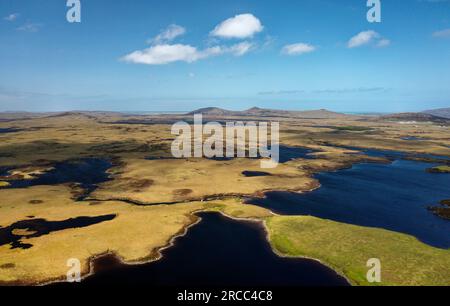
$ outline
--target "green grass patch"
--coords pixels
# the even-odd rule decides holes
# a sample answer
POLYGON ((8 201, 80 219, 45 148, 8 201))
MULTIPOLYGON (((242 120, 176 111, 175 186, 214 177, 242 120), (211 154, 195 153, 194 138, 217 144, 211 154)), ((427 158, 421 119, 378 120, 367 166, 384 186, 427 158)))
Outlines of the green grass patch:
POLYGON ((446 165, 443 165, 439 166, 428 169, 428 172, 435 173, 450 173, 450 166, 446 165))
POLYGON ((5 181, 0 181, 0 188, 5 187, 9 187, 10 185, 11 184, 5 181))
POLYGON ((312 258, 317 259, 344 275, 356 285, 450 285, 450 250, 443 250, 429 246, 408 235, 385 230, 351 225, 305 216, 273 216, 266 221, 270 235, 270 242, 276 251, 287 256, 312 258), (370 258, 378 258, 381 262, 382 283, 378 284, 372 284, 367 281, 366 276, 368 269, 366 265, 370 258))

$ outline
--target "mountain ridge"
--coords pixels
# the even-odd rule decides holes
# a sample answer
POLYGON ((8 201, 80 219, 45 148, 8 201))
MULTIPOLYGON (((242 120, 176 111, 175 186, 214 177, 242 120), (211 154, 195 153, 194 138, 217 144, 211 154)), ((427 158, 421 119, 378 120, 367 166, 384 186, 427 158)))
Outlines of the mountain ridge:
POLYGON ((415 113, 413 112, 408 112, 406 113, 398 113, 380 116, 379 119, 383 120, 398 121, 421 122, 446 123, 444 124, 446 124, 450 123, 450 119, 448 118, 433 115, 428 113, 422 112, 415 113))
POLYGON ((253 116, 258 117, 282 117, 305 118, 315 118, 319 119, 326 118, 342 118, 350 116, 345 114, 334 112, 324 109, 305 111, 292 111, 286 110, 266 109, 257 107, 253 107, 249 109, 241 111, 233 111, 216 107, 208 107, 195 110, 186 114, 187 115, 203 114, 205 116, 245 116, 249 117, 253 116))
POLYGON ((439 117, 450 119, 450 107, 448 108, 443 108, 428 110, 422 112, 428 114, 433 115, 439 117))

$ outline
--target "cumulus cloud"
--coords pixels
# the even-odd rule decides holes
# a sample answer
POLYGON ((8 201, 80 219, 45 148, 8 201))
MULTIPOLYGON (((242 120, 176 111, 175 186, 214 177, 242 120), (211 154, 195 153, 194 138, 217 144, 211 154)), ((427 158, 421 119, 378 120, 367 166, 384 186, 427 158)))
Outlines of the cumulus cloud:
POLYGON ((152 43, 157 44, 169 42, 182 35, 186 33, 186 29, 183 27, 176 24, 171 24, 164 30, 154 38, 149 40, 149 43, 152 43))
POLYGON ((316 47, 312 45, 305 43, 297 43, 293 44, 287 45, 282 48, 282 53, 288 55, 301 55, 303 54, 312 52, 316 50, 316 47))
POLYGON ((220 47, 213 47, 200 51, 195 47, 189 45, 179 44, 175 44, 171 45, 167 44, 162 45, 158 45, 142 50, 135 51, 123 57, 122 60, 132 63, 154 65, 158 65, 167 64, 173 62, 182 61, 190 63, 194 62, 200 59, 219 54, 221 53, 220 47))
POLYGON ((10 21, 11 22, 16 20, 19 16, 19 14, 18 13, 15 13, 11 14, 7 16, 6 15, 3 19, 6 21, 10 21))
POLYGON ((384 38, 378 33, 372 30, 368 30, 370 31, 364 31, 359 33, 351 38, 348 43, 348 48, 353 48, 360 47, 366 45, 373 44, 373 43, 378 47, 385 47, 391 44, 390 40, 384 38))
MULTIPOLYGON (((120 60, 130 63, 153 65, 162 65, 177 62, 184 62, 191 63, 211 57, 225 54, 229 54, 237 57, 245 55, 255 47, 254 43, 248 41, 244 41, 231 45, 218 45, 202 49, 196 47, 188 44, 172 43, 170 42, 187 32, 185 28, 175 24, 172 24, 155 37, 149 41, 151 47, 141 50, 137 50, 122 57, 120 60)), ((250 36, 263 29, 260 23, 253 15, 245 14, 228 19, 218 26, 215 31, 224 35, 233 35, 243 37, 250 36), (230 33, 234 31, 234 34, 230 33)))
POLYGON ((123 57, 122 60, 129 63, 153 65, 162 65, 180 61, 183 62, 191 63, 214 56, 225 54, 231 54, 235 56, 241 56, 250 51, 253 45, 248 42, 241 42, 243 43, 236 44, 229 47, 225 46, 216 46, 200 50, 197 48, 190 45, 178 44, 168 44, 156 45, 146 49, 135 51, 123 57))
POLYGON ((450 27, 449 29, 445 29, 440 31, 437 31, 432 34, 433 37, 438 38, 450 38, 450 27))
POLYGON ((258 18, 251 14, 240 14, 226 20, 219 24, 215 28, 210 34, 213 36, 224 38, 237 38, 242 39, 251 37, 263 30, 263 26, 258 18))

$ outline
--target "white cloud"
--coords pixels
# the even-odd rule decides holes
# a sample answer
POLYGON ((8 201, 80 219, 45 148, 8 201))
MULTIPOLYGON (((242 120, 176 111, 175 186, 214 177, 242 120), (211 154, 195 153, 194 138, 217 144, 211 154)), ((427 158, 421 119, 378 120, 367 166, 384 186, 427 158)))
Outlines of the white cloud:
POLYGON ((261 32, 263 30, 263 26, 258 18, 251 14, 240 14, 226 20, 219 24, 215 28, 210 34, 213 36, 224 38, 246 38, 251 37, 257 33, 261 32))
POLYGON ((312 52, 316 50, 316 47, 312 45, 305 43, 297 43, 293 44, 287 45, 282 48, 282 52, 283 54, 292 55, 301 55, 303 54, 312 52))
POLYGON ((376 46, 381 48, 382 47, 386 47, 390 45, 391 43, 392 42, 388 39, 382 39, 377 42, 376 46))
POLYGON ((213 47, 200 51, 195 47, 189 45, 177 44, 172 45, 164 44, 162 45, 158 45, 142 50, 135 51, 123 57, 122 60, 132 63, 154 65, 160 65, 180 61, 191 63, 201 59, 220 54, 222 53, 221 47, 213 47))
POLYGON ((16 13, 12 13, 14 14, 11 14, 3 18, 4 20, 9 21, 11 22, 16 20, 19 16, 21 14, 16 13))
POLYGON ((434 32, 432 36, 436 38, 450 38, 450 28, 448 29, 446 29, 439 31, 434 32))
POLYGON ((226 54, 231 54, 235 56, 241 56, 252 50, 253 44, 245 42, 244 42, 230 46, 216 46, 200 50, 190 45, 178 44, 168 44, 156 45, 146 49, 136 51, 124 56, 121 60, 131 63, 153 65, 162 65, 180 61, 184 62, 191 63, 214 56, 226 54))
POLYGON ((18 31, 29 32, 31 33, 38 32, 42 26, 41 24, 35 23, 27 23, 17 28, 18 31))
POLYGON ((373 31, 363 31, 352 37, 348 43, 348 47, 351 48, 359 47, 370 43, 374 40, 380 37, 380 36, 377 32, 373 31))
POLYGON ((233 45, 227 49, 228 51, 236 56, 242 56, 250 51, 254 46, 252 43, 248 42, 241 42, 241 43, 233 45))
MULTIPOLYGON (((256 46, 251 42, 245 41, 232 45, 218 45, 202 49, 186 44, 174 44, 169 42, 179 36, 185 34, 186 28, 173 24, 149 41, 153 45, 145 49, 132 52, 122 57, 121 60, 126 62, 139 64, 156 65, 162 65, 177 62, 184 62, 191 63, 214 56, 229 54, 237 57, 242 56, 251 51, 256 46)), ((243 23, 251 28, 253 33, 257 30, 252 23, 248 21, 249 16, 253 18, 253 15, 246 14, 237 16, 229 22, 241 24, 243 23)), ((263 29, 258 20, 256 19, 260 29, 263 29)), ((225 28, 229 26, 228 21, 223 22, 228 24, 225 28)), ((248 31, 246 35, 250 35, 248 31)))
POLYGON ((360 47, 362 46, 371 44, 376 46, 377 47, 386 47, 390 45, 391 41, 390 40, 383 37, 378 33, 372 30, 368 30, 370 31, 364 31, 359 33, 351 38, 348 43, 348 48, 353 48, 360 47))
POLYGON ((153 43, 158 44, 162 43, 169 42, 182 35, 186 33, 186 29, 183 27, 175 24, 171 24, 164 30, 158 35, 149 41, 149 43, 153 43))

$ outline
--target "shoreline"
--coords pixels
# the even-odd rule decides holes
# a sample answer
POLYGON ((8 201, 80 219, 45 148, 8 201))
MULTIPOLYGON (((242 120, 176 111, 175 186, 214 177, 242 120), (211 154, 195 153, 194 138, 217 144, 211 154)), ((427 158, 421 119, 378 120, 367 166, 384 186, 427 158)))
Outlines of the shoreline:
MULTIPOLYGON (((170 238, 167 244, 161 247, 155 249, 151 251, 149 255, 143 258, 136 261, 130 261, 128 262, 118 255, 114 251, 110 251, 92 256, 87 259, 88 263, 89 270, 90 271, 81 276, 81 283, 85 279, 95 274, 94 267, 95 267, 94 263, 96 259, 106 256, 111 255, 118 260, 120 264, 128 266, 136 266, 150 263, 158 261, 164 258, 163 257, 162 251, 171 248, 175 243, 176 239, 182 237, 186 236, 190 228, 200 223, 202 220, 201 218, 195 215, 196 214, 204 210, 199 210, 189 214, 189 217, 193 219, 195 218, 194 222, 185 226, 176 234, 170 238)), ((68 283, 60 278, 59 279, 46 281, 35 283, 25 284, 25 286, 45 286, 53 284, 62 283, 68 283)))
MULTIPOLYGON (((375 160, 368 156, 364 156, 358 161, 351 162, 351 161, 346 162, 340 167, 330 167, 316 172, 307 170, 308 176, 315 181, 311 187, 305 190, 264 190, 256 192, 252 195, 232 194, 215 195, 206 197, 199 200, 191 200, 169 203, 165 203, 147 204, 127 199, 109 199, 101 200, 88 197, 83 201, 121 201, 132 205, 145 206, 170 205, 191 203, 192 202, 206 202, 223 199, 232 198, 244 199, 253 197, 260 198, 264 198, 268 192, 281 191, 287 192, 304 193, 312 192, 322 187, 321 183, 313 176, 323 172, 334 172, 352 167, 356 164, 369 162, 380 163, 390 163, 391 161, 375 160)), ((104 256, 111 255, 115 257, 120 264, 132 266, 140 265, 158 261, 163 258, 162 251, 173 246, 177 238, 187 235, 190 228, 198 224, 203 220, 199 216, 198 219, 189 225, 185 226, 180 232, 171 237, 166 245, 152 251, 152 254, 137 261, 131 262, 127 262, 121 257, 114 252, 107 252, 91 256, 87 259, 88 265, 88 271, 84 272, 82 270, 81 282, 88 277, 95 274, 94 269, 94 261, 99 258, 104 256)), ((275 250, 270 242, 270 235, 266 224, 264 220, 253 218, 244 218, 234 217, 219 210, 217 212, 225 217, 242 222, 251 222, 260 223, 263 228, 267 242, 274 253, 278 256, 284 258, 300 258, 313 260, 329 268, 345 279, 351 285, 353 284, 342 272, 338 271, 329 265, 317 259, 304 256, 298 257, 292 257, 282 254, 275 250)), ((43 286, 60 283, 65 283, 66 276, 62 276, 55 279, 27 283, 25 282, 17 282, 5 283, 6 286, 43 286)), ((204 212, 208 214, 208 209, 195 211, 189 214, 190 217, 196 217, 195 214, 204 212)), ((268 209, 273 216, 279 215, 268 209)), ((244 203, 243 205, 249 205, 244 203)))
MULTIPOLYGON (((174 246, 178 238, 184 237, 188 234, 189 229, 201 223, 203 219, 196 214, 212 214, 216 213, 226 218, 239 222, 255 223, 260 226, 260 230, 264 232, 265 239, 273 253, 280 258, 303 259, 314 261, 335 272, 339 276, 345 279, 351 287, 352 286, 357 285, 351 280, 345 274, 333 267, 329 264, 315 258, 304 256, 291 256, 280 253, 275 249, 271 243, 269 230, 265 220, 252 217, 248 218, 242 218, 229 215, 222 211, 208 211, 207 207, 206 210, 200 210, 190 213, 190 217, 197 219, 192 223, 184 227, 180 233, 173 236, 166 245, 151 252, 157 255, 155 257, 151 254, 147 257, 136 261, 128 262, 114 252, 107 252, 93 256, 88 259, 89 272, 81 276, 81 283, 88 277, 95 275, 94 267, 95 268, 94 262, 99 258, 110 255, 117 259, 120 265, 129 266, 136 266, 150 264, 164 259, 163 251, 174 246)), ((54 284, 63 283, 67 283, 63 278, 35 283, 18 285, 21 286, 32 286, 41 287, 54 284)), ((279 215, 271 211, 272 216, 277 216, 279 215)), ((12 284, 8 286, 15 286, 12 284)))
MULTIPOLYGON (((281 258, 298 259, 304 259, 311 260, 317 262, 333 271, 338 275, 343 278, 348 282, 350 286, 357 285, 352 281, 341 271, 339 271, 335 268, 331 266, 331 265, 316 258, 304 256, 291 256, 283 254, 274 248, 271 242, 270 234, 269 229, 266 223, 266 220, 262 219, 252 218, 241 218, 228 215, 222 211, 218 211, 218 213, 225 217, 239 222, 243 222, 256 223, 261 226, 261 230, 263 230, 265 235, 266 240, 270 248, 275 255, 281 258)), ((280 215, 270 211, 273 216, 280 216, 280 215)))
MULTIPOLYGON (((344 278, 351 286, 358 285, 347 277, 340 269, 318 259, 306 256, 291 256, 283 254, 278 251, 272 246, 270 234, 265 218, 260 219, 254 218, 242 218, 229 215, 220 210, 216 211, 208 210, 211 208, 206 208, 189 213, 189 217, 196 220, 189 224, 169 239, 166 245, 155 249, 147 256, 136 261, 132 261, 128 262, 118 255, 114 251, 110 251, 92 256, 87 259, 88 265, 88 270, 82 274, 81 281, 95 274, 94 269, 94 263, 96 259, 110 255, 117 259, 120 264, 128 266, 136 266, 151 263, 163 259, 163 251, 170 248, 174 245, 177 238, 186 236, 190 228, 202 222, 203 219, 196 214, 203 213, 218 213, 227 218, 241 222, 250 222, 257 223, 262 226, 262 230, 264 230, 266 239, 273 253, 282 258, 305 259, 317 262, 333 271, 338 275, 344 278)), ((227 199, 232 198, 243 199, 251 197, 264 198, 267 192, 282 191, 288 192, 303 193, 312 192, 323 187, 315 177, 319 173, 336 172, 342 170, 349 169, 358 164, 365 163, 375 163, 390 164, 399 158, 392 160, 387 159, 379 160, 370 157, 363 154, 361 159, 357 161, 350 161, 346 162, 340 167, 331 167, 322 169, 316 172, 307 170, 308 174, 315 182, 309 189, 303 190, 267 190, 259 191, 252 195, 232 194, 214 195, 195 200, 191 200, 169 203, 163 203, 147 204, 125 199, 110 199, 100 200, 93 198, 86 198, 85 201, 121 201, 132 205, 151 206, 163 205, 180 204, 195 202, 208 202, 216 200, 227 199)), ((0 285, 11 286, 43 286, 60 283, 65 283, 65 276, 54 279, 28 283, 24 282, 6 282, 0 285)), ((266 209, 274 216, 281 216, 268 209, 266 209)), ((249 205, 244 203, 242 205, 249 205)))

